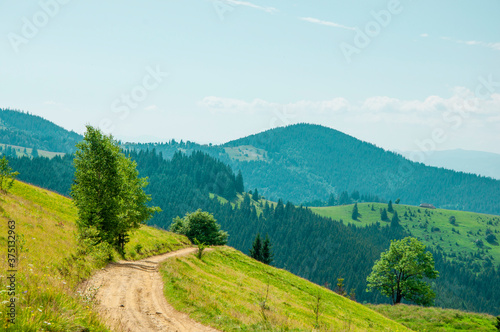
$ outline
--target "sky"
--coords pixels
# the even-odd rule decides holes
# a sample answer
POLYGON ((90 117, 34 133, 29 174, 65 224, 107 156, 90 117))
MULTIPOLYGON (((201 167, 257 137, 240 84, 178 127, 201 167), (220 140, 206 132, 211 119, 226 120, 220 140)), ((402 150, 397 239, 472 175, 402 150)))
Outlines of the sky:
POLYGON ((34 1, 0 0, 0 108, 18 109, 41 116, 65 128, 83 133, 87 124, 96 126, 120 139, 134 141, 167 141, 171 139, 218 144, 280 126, 306 122, 327 126, 389 150, 416 151, 463 149, 500 153, 500 0, 473 1, 451 0, 429 1, 391 0, 387 1, 287 0, 146 0, 140 1, 48 0, 34 1))

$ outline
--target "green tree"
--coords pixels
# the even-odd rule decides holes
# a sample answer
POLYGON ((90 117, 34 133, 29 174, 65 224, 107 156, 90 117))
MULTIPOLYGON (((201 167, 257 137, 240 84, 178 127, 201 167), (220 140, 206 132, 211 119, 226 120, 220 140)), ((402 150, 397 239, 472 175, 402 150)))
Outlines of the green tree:
POLYGON ((33 147, 32 152, 31 154, 32 158, 36 158, 39 157, 39 154, 37 149, 35 147, 34 149, 33 147))
POLYGON ((143 189, 147 184, 147 179, 139 178, 135 163, 121 153, 117 143, 113 140, 112 136, 105 136, 99 130, 88 125, 83 141, 77 144, 77 149, 74 160, 75 173, 71 194, 78 209, 78 216, 77 225, 81 236, 85 237, 85 234, 93 234, 97 242, 107 242, 123 252, 124 246, 128 239, 128 233, 147 221, 159 208, 146 206, 151 197, 145 194, 143 189), (93 228, 96 232, 87 232, 93 228))
POLYGON ((263 243, 262 248, 262 262, 268 265, 271 265, 273 260, 273 256, 274 256, 272 252, 272 248, 269 237, 266 233, 266 237, 263 243))
POLYGON ((375 264, 370 275, 367 277, 367 291, 378 290, 384 295, 391 298, 393 304, 398 304, 404 299, 420 305, 432 305, 435 295, 428 283, 421 280, 425 277, 431 279, 437 278, 439 274, 434 268, 434 260, 431 252, 425 252, 425 246, 415 238, 407 237, 398 241, 392 241, 389 249, 381 254, 380 258, 375 264))
POLYGON ((392 219, 391 218, 392 223, 399 223, 400 220, 398 215, 397 211, 394 211, 394 213, 392 219))
POLYGON ((260 234, 258 232, 253 242, 252 247, 249 252, 250 256, 256 260, 261 261, 263 260, 262 246, 262 242, 260 234))
POLYGON ((258 201, 259 199, 259 194, 257 189, 255 189, 252 195, 252 199, 255 201, 258 201))
POLYGON ((387 211, 385 208, 381 210, 381 220, 383 221, 387 221, 389 220, 388 218, 387 211))
POLYGON ((393 213, 394 211, 392 204, 392 200, 390 200, 388 204, 388 206, 387 210, 389 213, 393 213))
POLYGON ((344 283, 344 278, 338 278, 337 283, 337 287, 336 285, 335 291, 336 293, 342 296, 346 296, 347 294, 344 283))
POLYGON ((240 170, 237 175, 235 181, 235 188, 238 193, 240 193, 244 192, 244 186, 243 177, 241 171, 242 170, 240 170))
POLYGON ((359 212, 358 208, 357 203, 355 203, 352 211, 352 219, 354 220, 358 220, 359 212))
POLYGON ((0 192, 6 193, 12 186, 13 186, 15 178, 20 174, 18 172, 14 172, 12 168, 9 166, 9 162, 4 155, 0 160, 0 192))
POLYGON ((206 245, 225 245, 227 242, 228 234, 220 229, 220 227, 213 215, 200 209, 192 213, 187 213, 182 220, 178 217, 173 220, 170 230, 177 233, 182 234, 187 236, 191 242, 195 243, 197 241, 206 245))

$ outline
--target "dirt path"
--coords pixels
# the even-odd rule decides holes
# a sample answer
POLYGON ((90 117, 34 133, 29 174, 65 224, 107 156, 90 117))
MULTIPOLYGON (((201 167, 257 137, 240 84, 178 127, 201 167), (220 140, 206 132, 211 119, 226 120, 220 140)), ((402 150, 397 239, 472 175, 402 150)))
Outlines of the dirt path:
POLYGON ((217 332, 217 330, 202 325, 194 321, 186 314, 176 311, 166 300, 163 293, 163 282, 158 269, 159 263, 169 258, 190 254, 194 252, 196 248, 188 248, 173 252, 136 261, 122 261, 111 264, 94 275, 85 286, 87 294, 94 292, 98 303, 98 309, 109 328, 115 331, 129 331, 133 332, 160 331, 193 332, 217 332))

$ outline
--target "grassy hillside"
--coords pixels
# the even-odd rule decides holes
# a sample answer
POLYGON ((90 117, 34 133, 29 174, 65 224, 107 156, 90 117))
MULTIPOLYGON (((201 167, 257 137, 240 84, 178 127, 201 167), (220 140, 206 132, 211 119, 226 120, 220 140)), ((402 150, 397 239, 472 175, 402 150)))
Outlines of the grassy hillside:
POLYGON ((495 327, 496 320, 494 316, 484 314, 470 313, 451 309, 433 308, 426 308, 417 306, 401 305, 396 306, 384 305, 369 305, 368 307, 382 314, 387 317, 400 323, 410 328, 415 331, 445 331, 449 332, 454 331, 498 331, 495 327))
POLYGON ((186 312, 194 319, 225 331, 313 331, 316 324, 314 309, 316 307, 318 293, 321 298, 319 302, 319 331, 406 331, 406 328, 359 304, 296 276, 286 271, 265 265, 252 259, 231 247, 219 247, 205 254, 201 261, 192 255, 163 262, 161 269, 165 283, 164 291, 168 300, 178 310, 186 312))
MULTIPOLYGON (((0 232, 0 249, 3 258, 7 258, 8 220, 15 220, 15 231, 17 239, 17 248, 20 254, 17 259, 16 288, 16 304, 17 314, 15 326, 6 323, 6 308, 0 309, 1 324, 0 330, 17 331, 82 331, 85 327, 92 331, 107 331, 94 311, 92 299, 79 296, 76 290, 79 283, 90 275, 93 271, 106 265, 109 258, 109 252, 77 245, 75 234, 76 209, 71 200, 51 192, 22 183, 16 182, 10 193, 0 195, 0 217, 2 226, 0 232)), ((130 258, 170 251, 185 246, 189 243, 187 238, 148 227, 143 227, 133 235, 130 242, 126 247, 126 257, 130 258), (136 246, 139 242, 143 247, 138 255, 136 246)), ((6 290, 7 284, 7 266, 6 259, 2 259, 0 264, 1 268, 0 287, 0 301, 10 301, 11 297, 6 290)), ((112 256, 117 257, 116 253, 112 251, 112 256)))
MULTIPOLYGON (((471 260, 475 263, 472 267, 478 272, 482 266, 490 261, 495 265, 500 265, 500 246, 496 243, 488 243, 486 239, 488 228, 500 241, 500 217, 491 215, 468 212, 439 209, 427 209, 411 206, 393 204, 394 209, 398 214, 402 226, 409 232, 431 247, 444 253, 452 260, 467 261, 471 260), (455 224, 450 223, 450 217, 455 217, 455 224)), ((388 224, 380 219, 380 209, 387 208, 387 204, 375 203, 360 203, 358 207, 360 215, 358 221, 352 220, 353 205, 311 208, 312 211, 322 216, 329 217, 335 220, 341 220, 345 223, 353 223, 357 225, 369 225, 377 222, 388 224)), ((394 215, 388 212, 389 219, 394 215)))

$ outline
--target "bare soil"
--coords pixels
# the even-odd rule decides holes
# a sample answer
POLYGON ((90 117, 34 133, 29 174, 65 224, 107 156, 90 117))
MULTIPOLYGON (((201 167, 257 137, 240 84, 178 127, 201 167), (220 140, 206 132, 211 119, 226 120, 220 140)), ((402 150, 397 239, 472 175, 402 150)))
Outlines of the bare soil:
POLYGON ((167 259, 190 254, 195 252, 197 248, 188 248, 136 261, 122 261, 111 264, 94 275, 84 286, 87 296, 94 297, 100 314, 109 328, 114 331, 129 331, 133 332, 162 331, 191 332, 217 332, 218 330, 203 325, 191 319, 187 314, 176 311, 166 300, 163 291, 163 281, 158 269, 159 263, 167 259))

